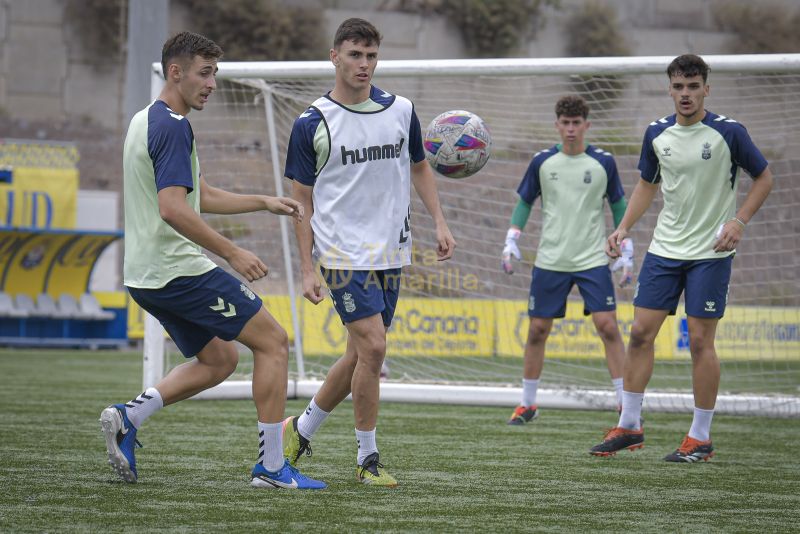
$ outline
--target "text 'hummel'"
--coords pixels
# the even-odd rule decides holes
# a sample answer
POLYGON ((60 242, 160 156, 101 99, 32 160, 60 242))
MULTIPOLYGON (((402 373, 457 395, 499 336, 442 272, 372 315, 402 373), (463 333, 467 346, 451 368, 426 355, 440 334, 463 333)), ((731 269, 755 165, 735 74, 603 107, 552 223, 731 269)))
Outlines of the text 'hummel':
POLYGON ((350 164, 362 163, 375 160, 400 158, 405 139, 401 138, 399 144, 393 144, 377 145, 349 150, 342 144, 341 151, 342 165, 347 165, 349 160, 350 164))

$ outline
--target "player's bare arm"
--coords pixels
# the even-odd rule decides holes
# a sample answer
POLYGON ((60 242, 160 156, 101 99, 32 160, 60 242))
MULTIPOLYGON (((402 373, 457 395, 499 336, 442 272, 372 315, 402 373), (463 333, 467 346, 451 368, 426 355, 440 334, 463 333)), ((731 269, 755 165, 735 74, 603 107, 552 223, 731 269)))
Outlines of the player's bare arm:
POLYGON ((218 188, 209 185, 201 175, 200 180, 201 194, 200 199, 200 208, 202 213, 227 214, 245 213, 265 210, 274 214, 291 216, 298 220, 303 220, 303 208, 296 200, 284 197, 274 197, 266 195, 244 194, 237 194, 218 188))
POLYGON ((187 192, 186 188, 179 186, 165 187, 158 192, 159 213, 162 219, 180 234, 202 247, 225 259, 231 266, 235 270, 251 282, 265 276, 268 272, 268 268, 255 254, 238 246, 211 228, 189 205, 186 200, 187 192))
POLYGON ((320 280, 315 270, 312 255, 312 251, 314 238, 310 220, 314 210, 312 197, 313 187, 301 184, 296 181, 292 181, 292 198, 296 201, 307 216, 295 221, 295 230, 300 258, 302 280, 303 296, 315 305, 322 301, 324 297, 322 292, 320 280))
POLYGON ((773 176, 768 166, 759 176, 755 177, 750 189, 742 205, 737 212, 735 217, 724 224, 714 245, 714 252, 721 252, 734 250, 743 237, 745 226, 760 208, 773 187, 773 176))
POLYGON ((612 258, 617 258, 621 255, 620 246, 622 242, 627 236, 630 230, 646 211, 652 203, 659 186, 642 179, 637 182, 622 220, 616 230, 608 237, 606 245, 606 254, 612 258))
POLYGON ((437 252, 437 260, 442 261, 451 258, 457 245, 444 218, 433 173, 426 159, 411 165, 411 174, 412 182, 416 191, 435 223, 438 247, 437 252))

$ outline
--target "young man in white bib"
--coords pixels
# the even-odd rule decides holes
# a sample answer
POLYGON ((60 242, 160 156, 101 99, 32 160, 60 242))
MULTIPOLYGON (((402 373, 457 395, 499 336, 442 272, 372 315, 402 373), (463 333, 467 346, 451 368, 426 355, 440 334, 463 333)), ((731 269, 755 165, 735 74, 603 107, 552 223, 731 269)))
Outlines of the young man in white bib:
POLYGON ((709 95, 708 66, 699 56, 688 54, 675 58, 668 67, 669 93, 673 100, 676 113, 652 122, 645 132, 639 165, 641 176, 633 192, 625 214, 616 231, 608 237, 606 250, 610 257, 620 256, 619 247, 631 228, 647 210, 660 186, 664 203, 639 275, 634 297, 634 318, 623 373, 624 382, 623 405, 618 425, 607 432, 603 442, 591 448, 590 455, 610 456, 620 450, 641 448, 645 440, 640 418, 645 389, 653 372, 655 339, 667 315, 675 315, 680 295, 684 294, 693 368, 692 377, 695 408, 691 427, 678 448, 663 459, 669 462, 689 463, 710 459, 714 453, 710 432, 720 378, 720 366, 714 343, 716 327, 725 310, 735 248, 742 238, 745 227, 764 202, 772 188, 773 178, 767 162, 742 125, 730 118, 704 110, 704 99, 709 95), (736 197, 740 167, 754 179, 741 208, 736 209, 736 197))
POLYGON ((382 466, 376 442, 380 374, 386 351, 386 332, 391 323, 399 294, 401 269, 411 263, 410 188, 412 182, 436 226, 438 260, 450 259, 456 245, 442 213, 433 173, 424 156, 420 124, 410 100, 370 85, 377 62, 381 35, 371 23, 354 17, 343 22, 336 32, 330 58, 336 71, 334 89, 314 102, 293 124, 284 175, 293 180, 292 196, 305 208, 306 218, 296 224, 304 296, 315 305, 324 299, 317 264, 329 289, 332 301, 348 332, 346 353, 332 366, 322 386, 302 415, 284 420, 284 453, 293 465, 310 450, 310 441, 322 422, 339 403, 352 393, 357 446, 357 479, 364 484, 393 487, 398 483, 382 466))

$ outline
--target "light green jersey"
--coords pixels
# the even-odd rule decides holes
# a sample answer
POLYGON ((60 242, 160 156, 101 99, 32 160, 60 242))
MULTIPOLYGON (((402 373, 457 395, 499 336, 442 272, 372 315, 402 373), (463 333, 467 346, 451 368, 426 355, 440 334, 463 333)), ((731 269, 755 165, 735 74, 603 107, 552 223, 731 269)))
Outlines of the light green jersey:
POLYGON ((200 171, 192 129, 186 118, 173 112, 163 101, 158 100, 135 115, 132 119, 125 139, 123 157, 125 229, 124 285, 138 288, 161 288, 176 277, 200 275, 216 267, 199 246, 176 231, 161 219, 158 202, 158 191, 168 186, 182 186, 188 190, 187 201, 196 212, 200 213, 200 171))
POLYGON ((645 134, 639 166, 643 180, 653 183, 660 183, 664 204, 657 221, 649 251, 656 255, 677 260, 695 260, 721 258, 731 255, 735 251, 714 252, 713 247, 719 227, 735 215, 739 167, 743 168, 753 177, 759 176, 767 166, 767 161, 752 142, 745 128, 734 120, 707 111, 703 120, 690 126, 682 126, 677 123, 675 114, 651 123, 645 134))
POLYGON ((604 209, 606 197, 612 204, 625 196, 613 156, 608 152, 590 145, 580 155, 570 156, 561 152, 559 144, 535 154, 517 191, 524 202, 532 204, 539 195, 542 199, 542 230, 534 266, 544 269, 565 272, 576 272, 605 265, 609 262, 604 251, 606 232, 604 209))

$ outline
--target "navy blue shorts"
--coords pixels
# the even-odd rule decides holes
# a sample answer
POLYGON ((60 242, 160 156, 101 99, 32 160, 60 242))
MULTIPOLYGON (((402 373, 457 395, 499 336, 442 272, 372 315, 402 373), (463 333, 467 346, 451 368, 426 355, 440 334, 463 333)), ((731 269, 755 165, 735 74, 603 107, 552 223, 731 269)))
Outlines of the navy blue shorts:
POLYGON ((634 306, 658 310, 668 310, 671 315, 675 315, 681 293, 685 291, 685 311, 688 316, 703 318, 719 318, 723 316, 726 307, 733 255, 720 259, 694 260, 678 260, 661 257, 648 252, 645 257, 639 274, 634 297, 634 306))
POLYGON ((577 284, 584 302, 584 316, 595 312, 612 311, 616 309, 614 288, 610 270, 606 265, 585 270, 574 272, 567 272, 555 271, 534 267, 531 282, 528 315, 532 317, 553 318, 563 318, 566 313, 567 298, 574 284, 577 284))
POLYGON ((399 296, 401 272, 400 268, 372 271, 343 270, 327 269, 322 266, 321 271, 324 279, 330 291, 333 304, 341 319, 345 324, 380 313, 385 326, 389 327, 392 321, 399 296))
POLYGON ((199 276, 187 276, 175 278, 162 288, 150 289, 127 287, 131 296, 138 305, 160 321, 182 354, 187 358, 196 356, 215 336, 227 341, 237 338, 246 324, 262 308, 262 301, 243 283, 218 267, 199 276))

